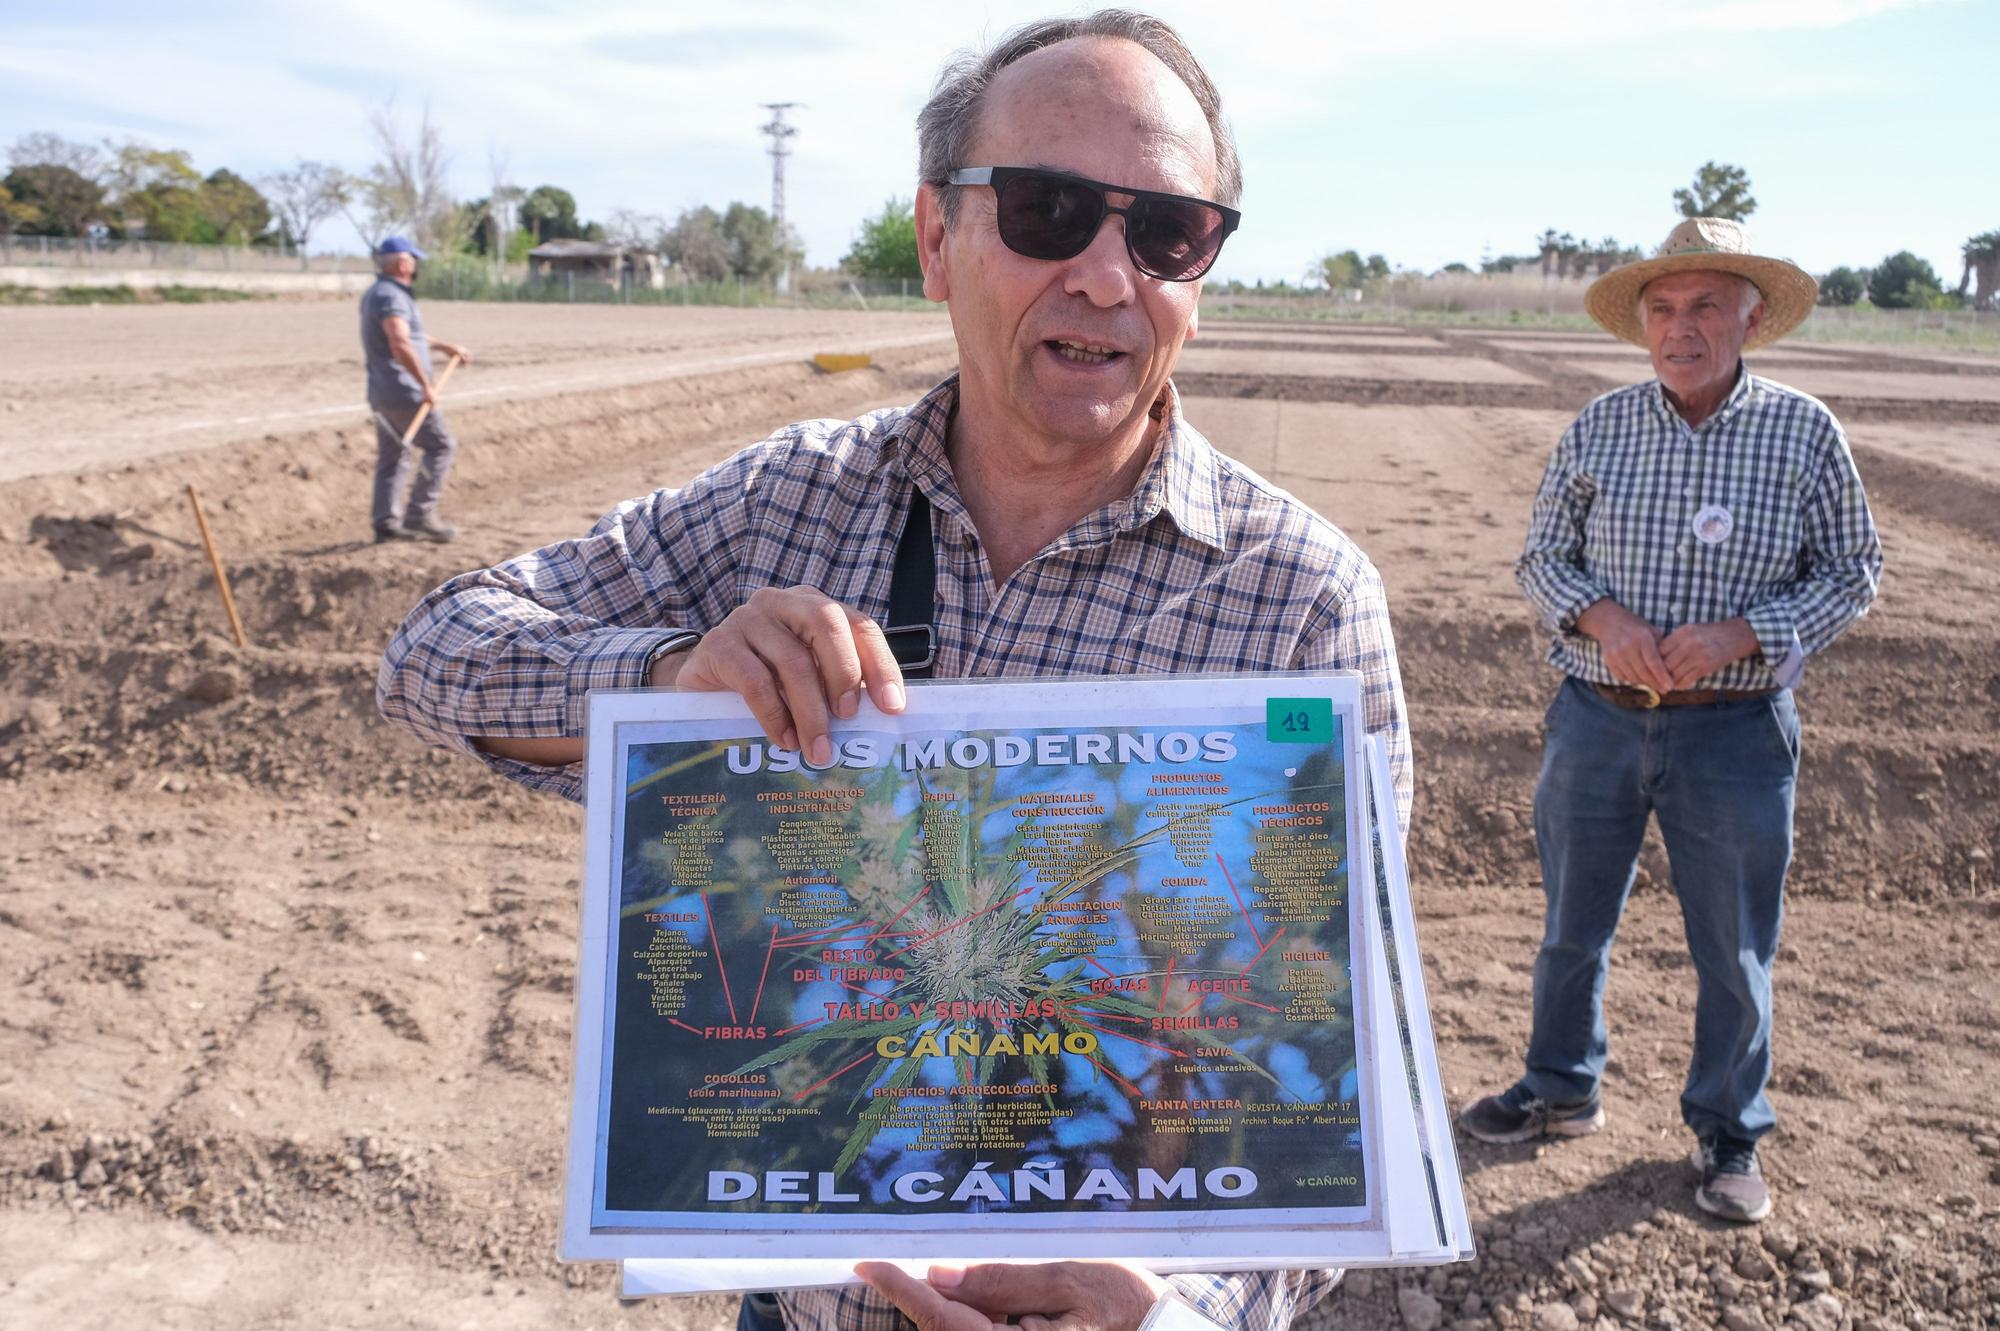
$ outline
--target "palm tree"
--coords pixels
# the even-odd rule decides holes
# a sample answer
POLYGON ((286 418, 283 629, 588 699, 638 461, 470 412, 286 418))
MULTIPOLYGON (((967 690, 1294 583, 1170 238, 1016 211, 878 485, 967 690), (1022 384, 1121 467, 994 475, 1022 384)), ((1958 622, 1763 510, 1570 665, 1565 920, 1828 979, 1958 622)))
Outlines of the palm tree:
POLYGON ((1558 239, 1557 252, 1559 260, 1558 267, 1558 275, 1565 277, 1573 276, 1581 278, 1582 268, 1578 257, 1582 251, 1582 246, 1573 235, 1564 231, 1558 239))
POLYGON ((1558 252, 1562 237, 1555 229, 1551 228, 1544 231, 1537 240, 1540 254, 1540 260, 1543 279, 1547 281, 1551 274, 1552 260, 1558 252))
POLYGON ((2000 228, 1970 237, 1963 247, 1964 268, 1957 293, 1962 302, 1967 299, 1968 288, 1976 276, 1976 287, 1969 303, 1975 309, 2000 308, 2000 228))

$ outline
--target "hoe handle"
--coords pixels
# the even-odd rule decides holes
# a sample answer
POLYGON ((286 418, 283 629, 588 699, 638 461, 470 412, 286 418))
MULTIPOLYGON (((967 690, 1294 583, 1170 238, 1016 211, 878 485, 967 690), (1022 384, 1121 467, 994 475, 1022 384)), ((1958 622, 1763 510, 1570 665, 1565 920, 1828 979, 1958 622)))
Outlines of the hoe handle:
MULTIPOLYGON (((407 447, 431 412, 432 404, 426 400, 419 409, 402 437, 401 443, 407 447)), ((455 354, 449 358, 445 368, 436 381, 433 387, 434 395, 442 391, 460 362, 460 358, 455 354)))

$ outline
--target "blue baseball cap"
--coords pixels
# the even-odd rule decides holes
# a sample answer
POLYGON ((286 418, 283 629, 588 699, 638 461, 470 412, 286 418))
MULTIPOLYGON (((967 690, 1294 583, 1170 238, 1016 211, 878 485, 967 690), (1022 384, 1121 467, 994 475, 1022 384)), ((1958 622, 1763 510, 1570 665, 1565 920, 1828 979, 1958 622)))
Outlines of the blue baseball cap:
POLYGON ((408 239, 400 236, 390 236, 383 239, 375 251, 378 256, 401 253, 407 253, 419 260, 427 260, 427 255, 408 239))

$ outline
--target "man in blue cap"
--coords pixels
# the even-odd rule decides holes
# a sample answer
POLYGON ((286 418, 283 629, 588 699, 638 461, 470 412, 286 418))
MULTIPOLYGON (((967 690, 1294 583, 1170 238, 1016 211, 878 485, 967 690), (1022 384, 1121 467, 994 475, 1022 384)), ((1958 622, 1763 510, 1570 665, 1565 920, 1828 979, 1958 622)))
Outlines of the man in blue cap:
POLYGON ((432 347, 449 357, 469 362, 470 355, 461 345, 427 339, 411 287, 418 261, 427 257, 408 239, 393 235, 383 240, 374 253, 378 276, 361 300, 361 336, 366 364, 368 400, 376 422, 378 449, 371 518, 376 542, 411 540, 451 541, 457 530, 439 519, 437 507, 457 446, 438 410, 430 356, 432 347), (425 405, 430 408, 410 443, 421 456, 413 484, 409 484, 412 457, 402 438, 425 405))

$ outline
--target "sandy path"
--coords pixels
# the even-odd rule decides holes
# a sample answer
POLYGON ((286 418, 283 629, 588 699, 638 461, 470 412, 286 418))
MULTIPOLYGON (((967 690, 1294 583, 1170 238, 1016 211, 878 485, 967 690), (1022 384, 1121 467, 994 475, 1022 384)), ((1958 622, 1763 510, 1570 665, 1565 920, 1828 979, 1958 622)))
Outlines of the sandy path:
MULTIPOLYGON (((0 361, 0 480, 367 419, 355 310, 345 302, 260 302, 232 305, 0 309, 0 336, 14 323, 35 319, 34 334, 20 336, 21 351, 0 361)), ((864 352, 949 343, 949 324, 938 315, 871 316, 841 311, 762 311, 715 308, 503 305, 439 302, 425 306, 429 332, 470 347, 476 361, 453 377, 445 406, 451 414, 473 403, 594 390, 758 365, 803 361, 822 351, 864 352)))

